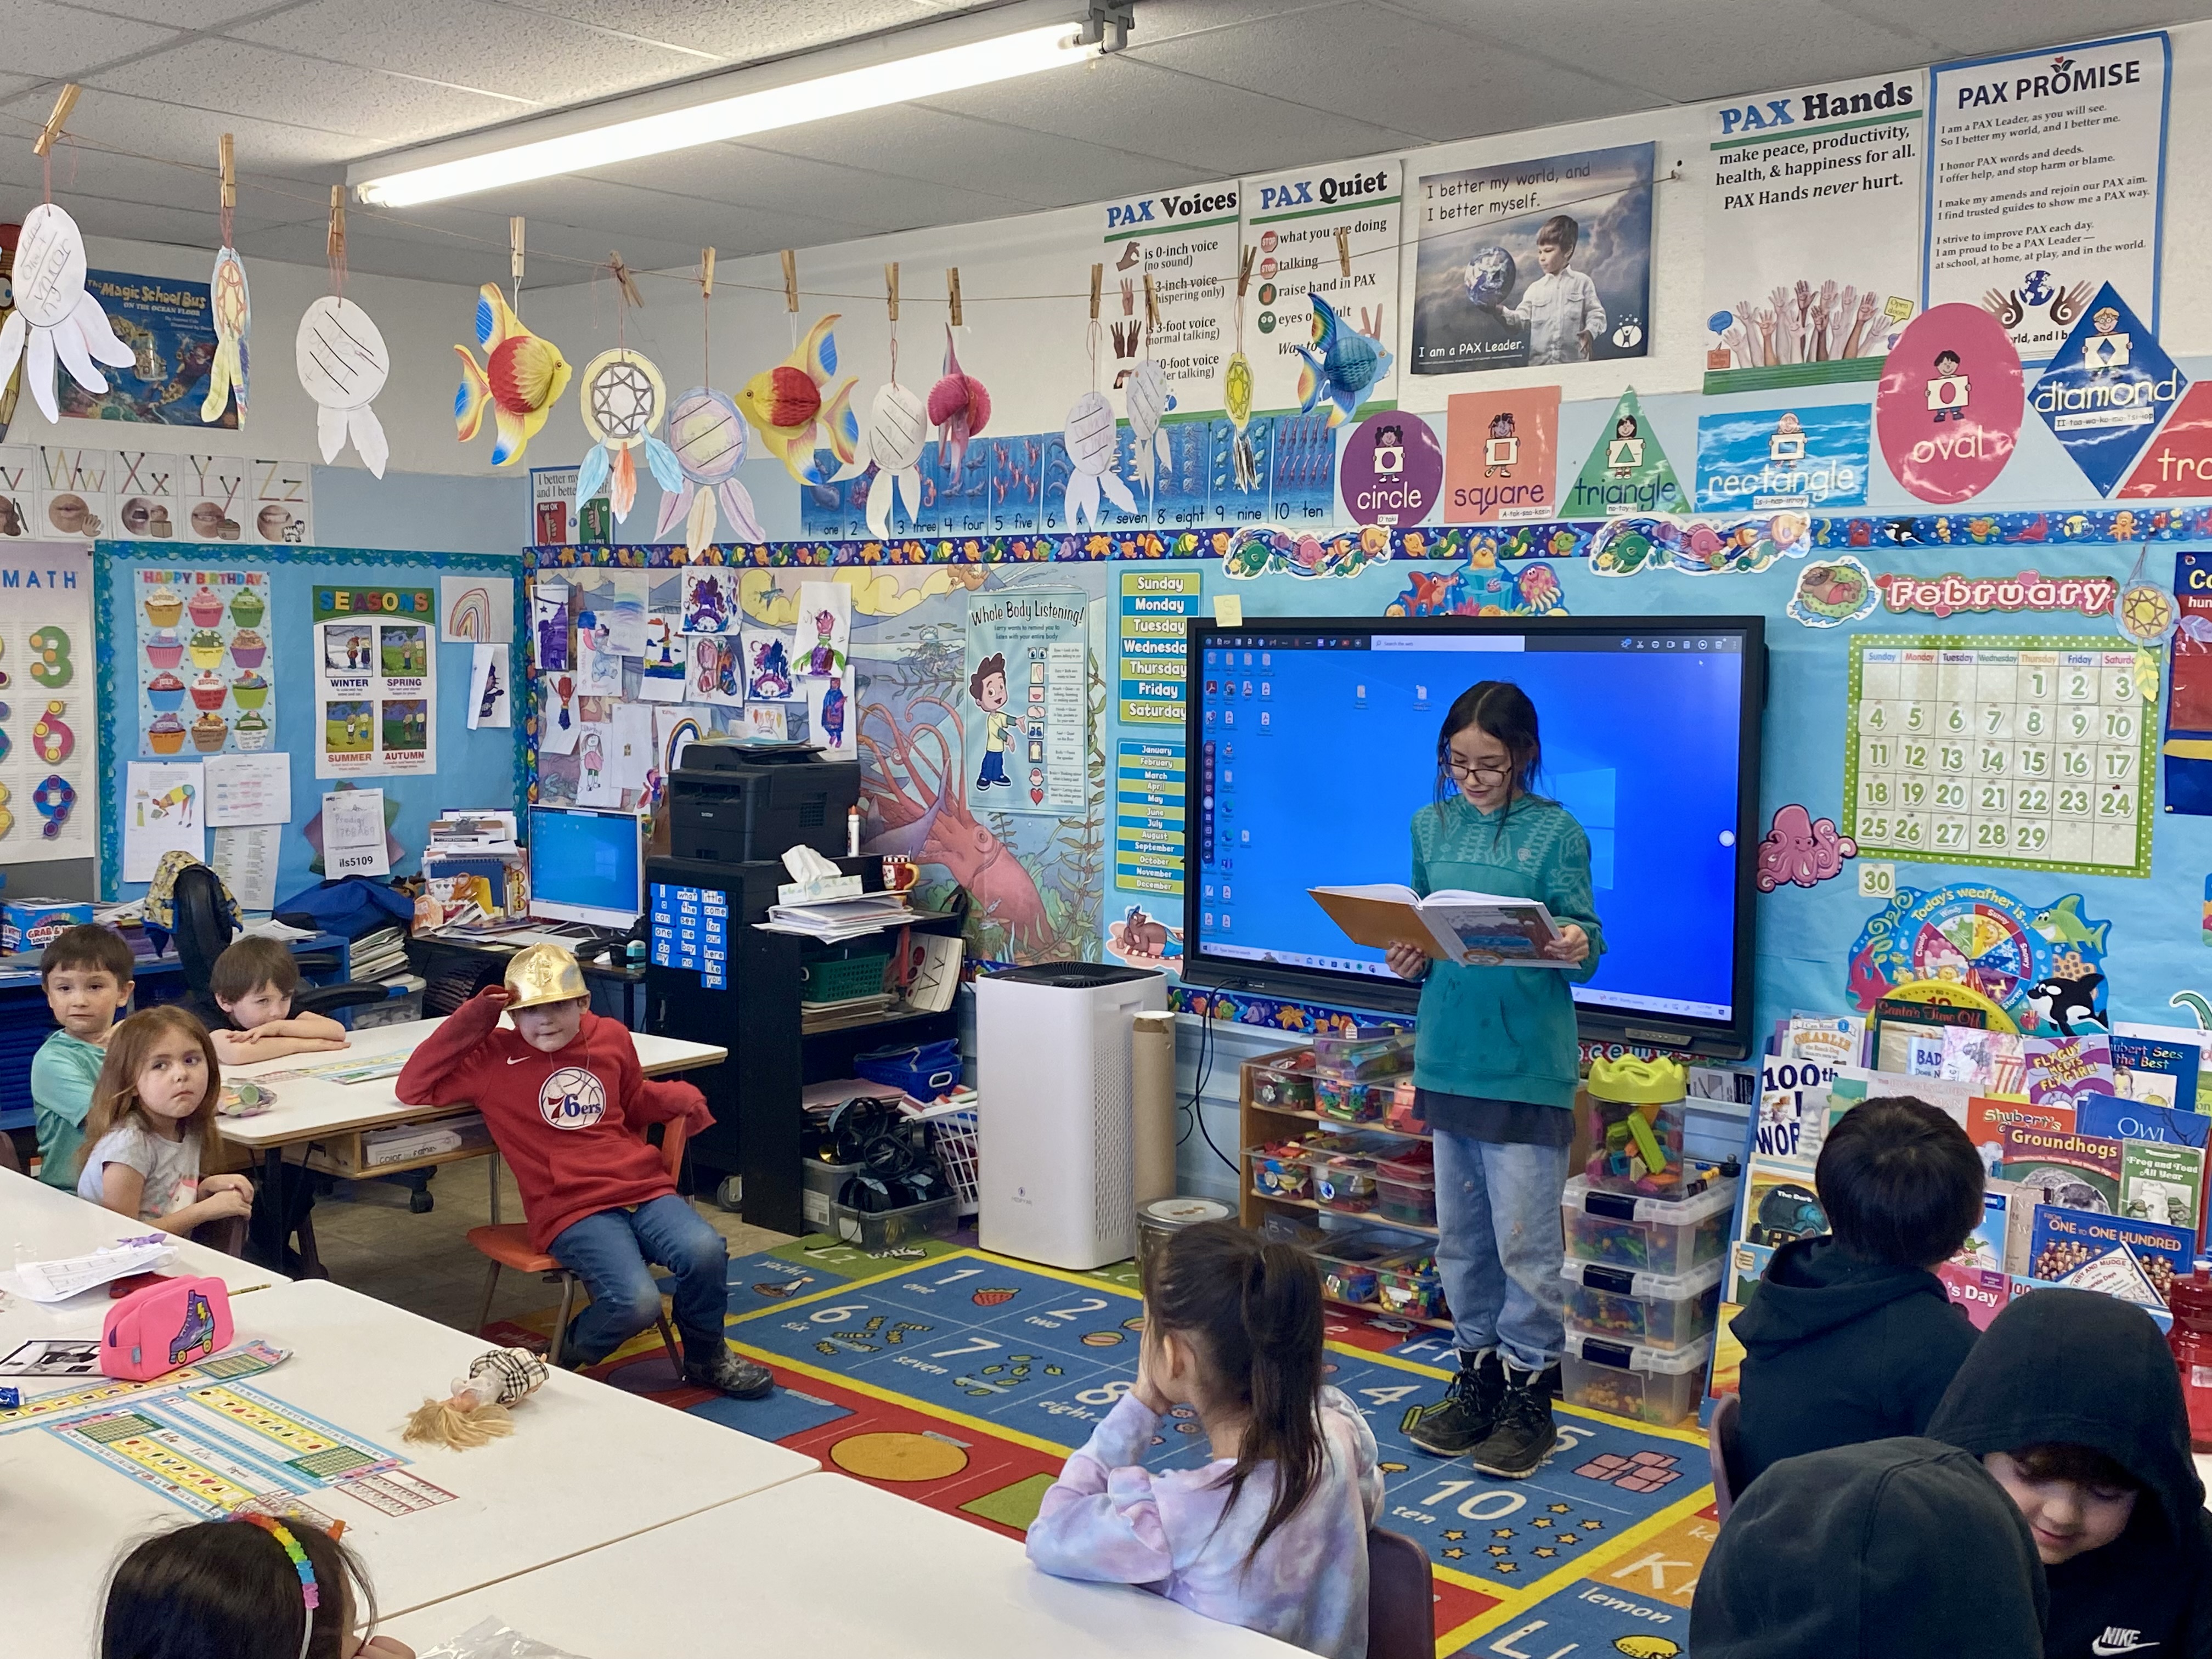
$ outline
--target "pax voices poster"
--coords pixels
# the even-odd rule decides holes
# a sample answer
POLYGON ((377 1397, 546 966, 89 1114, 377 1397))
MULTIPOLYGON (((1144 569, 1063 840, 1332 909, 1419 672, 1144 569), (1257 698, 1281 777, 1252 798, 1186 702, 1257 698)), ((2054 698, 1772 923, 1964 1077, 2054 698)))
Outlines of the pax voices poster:
POLYGON ((324 779, 435 772, 437 592, 435 589, 316 587, 313 591, 318 709, 317 778, 324 779))
POLYGON ((1879 378, 1887 349, 1920 307, 1920 216, 1927 122, 1927 78, 1917 70, 1736 100, 1714 108, 1710 118, 1705 184, 1706 363, 1704 391, 1709 394, 1879 378))
POLYGON ((1444 374, 1648 355, 1654 146, 1647 143, 1426 175, 1418 180, 1412 368, 1415 374, 1444 374))
POLYGON ((2160 236, 2171 46, 2165 32, 2151 32, 2044 51, 1942 65, 1932 70, 1923 303, 1965 302, 1985 305, 2006 327, 2025 363, 2048 362, 2073 331, 2087 301, 2107 282, 2158 330, 2160 236))

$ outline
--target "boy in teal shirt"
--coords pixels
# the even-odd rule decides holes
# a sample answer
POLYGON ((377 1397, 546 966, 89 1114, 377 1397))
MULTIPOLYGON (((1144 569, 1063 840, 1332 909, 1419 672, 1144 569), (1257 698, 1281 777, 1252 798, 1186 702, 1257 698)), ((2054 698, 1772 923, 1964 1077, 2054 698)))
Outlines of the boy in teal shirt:
POLYGON ((1447 712, 1438 738, 1437 799, 1413 819, 1412 884, 1419 894, 1460 889, 1543 901, 1562 934, 1546 951, 1566 968, 1513 968, 1493 962, 1432 962, 1413 945, 1392 945, 1389 964, 1403 978, 1425 978, 1419 1005, 1414 1079, 1419 1111, 1433 1133, 1439 1233, 1436 1260, 1455 1325, 1461 1370, 1445 1400, 1427 1409, 1408 1432, 1413 1444, 1434 1455, 1469 1455, 1478 1472, 1510 1480, 1531 1474, 1557 1441, 1551 1410, 1564 1346, 1561 1196, 1566 1181, 1580 1062, 1571 984, 1589 979, 1605 947, 1593 900, 1589 836, 1564 807, 1532 792, 1541 760, 1536 710, 1513 683, 1487 680, 1468 689, 1447 712))
POLYGON ((70 1192, 76 1188, 83 1128, 106 1053, 106 1044, 118 1011, 129 1001, 133 988, 134 954, 121 936, 106 927, 86 925, 67 928, 46 946, 40 959, 41 981, 52 1012, 61 1027, 44 1042, 33 1060, 30 1084, 41 1162, 38 1179, 70 1192))

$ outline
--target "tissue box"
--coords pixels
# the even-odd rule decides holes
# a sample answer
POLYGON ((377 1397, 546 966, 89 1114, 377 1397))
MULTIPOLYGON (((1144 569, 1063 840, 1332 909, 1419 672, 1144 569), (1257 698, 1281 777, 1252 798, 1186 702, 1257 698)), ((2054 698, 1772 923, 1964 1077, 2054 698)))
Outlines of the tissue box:
POLYGON ((41 950, 64 930, 74 926, 91 924, 94 907, 88 902, 68 902, 40 898, 25 898, 0 904, 0 953, 12 954, 22 951, 41 950))

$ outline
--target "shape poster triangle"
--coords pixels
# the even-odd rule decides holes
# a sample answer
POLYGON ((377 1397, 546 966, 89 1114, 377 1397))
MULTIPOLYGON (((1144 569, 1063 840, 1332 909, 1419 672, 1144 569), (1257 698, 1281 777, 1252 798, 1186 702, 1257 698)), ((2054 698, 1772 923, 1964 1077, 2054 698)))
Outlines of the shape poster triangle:
POLYGON ((1689 504, 1656 434, 1642 410, 1634 389, 1624 391, 1565 500, 1561 516, 1576 519, 1614 517, 1683 511, 1689 504))

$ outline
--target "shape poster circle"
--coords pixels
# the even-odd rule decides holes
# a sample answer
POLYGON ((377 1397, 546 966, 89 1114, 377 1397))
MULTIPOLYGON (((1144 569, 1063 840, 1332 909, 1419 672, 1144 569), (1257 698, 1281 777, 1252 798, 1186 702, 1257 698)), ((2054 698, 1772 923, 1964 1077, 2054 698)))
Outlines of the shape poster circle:
POLYGON ((1923 501, 1945 504, 1965 501, 1990 487, 2013 453, 2025 410, 2023 377, 2018 353, 2005 327, 1987 310, 1967 303, 1936 306, 1912 321, 1890 350, 1875 403, 1878 440, 1886 462, 1905 489, 1923 501))
POLYGON ((1339 482, 1344 503, 1353 520, 1363 526, 1407 526, 1421 523, 1434 507, 1441 491, 1443 472, 1443 450, 1432 428, 1419 416, 1398 411, 1385 411, 1367 417, 1345 441, 1339 482))

